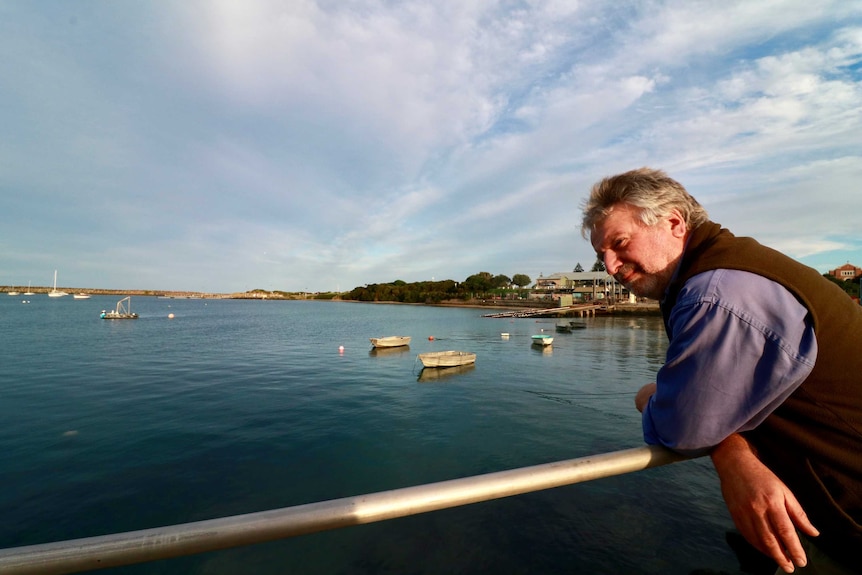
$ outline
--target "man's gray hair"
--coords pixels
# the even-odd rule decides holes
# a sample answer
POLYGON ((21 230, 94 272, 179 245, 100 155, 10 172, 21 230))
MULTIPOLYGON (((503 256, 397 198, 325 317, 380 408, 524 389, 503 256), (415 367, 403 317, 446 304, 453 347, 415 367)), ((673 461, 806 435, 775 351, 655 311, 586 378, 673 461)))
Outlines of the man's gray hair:
POLYGON ((641 221, 648 226, 653 226, 663 217, 668 216, 673 209, 677 209, 686 223, 687 228, 691 230, 708 221, 708 213, 685 189, 681 184, 668 176, 664 171, 644 167, 617 175, 604 178, 593 186, 589 197, 583 205, 582 235, 586 240, 596 226, 612 212, 614 206, 618 204, 626 204, 639 208, 641 221))

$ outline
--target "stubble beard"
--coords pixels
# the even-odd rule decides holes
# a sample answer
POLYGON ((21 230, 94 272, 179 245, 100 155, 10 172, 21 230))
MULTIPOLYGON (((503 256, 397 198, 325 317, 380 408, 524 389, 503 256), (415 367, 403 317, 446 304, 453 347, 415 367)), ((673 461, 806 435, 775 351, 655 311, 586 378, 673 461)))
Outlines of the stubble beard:
POLYGON ((648 273, 639 267, 631 264, 624 265, 614 276, 614 278, 636 296, 658 300, 663 299, 666 289, 669 284, 677 265, 678 259, 671 262, 663 269, 654 273, 648 273), (636 272, 637 276, 632 282, 624 282, 619 279, 625 277, 632 272, 636 272))

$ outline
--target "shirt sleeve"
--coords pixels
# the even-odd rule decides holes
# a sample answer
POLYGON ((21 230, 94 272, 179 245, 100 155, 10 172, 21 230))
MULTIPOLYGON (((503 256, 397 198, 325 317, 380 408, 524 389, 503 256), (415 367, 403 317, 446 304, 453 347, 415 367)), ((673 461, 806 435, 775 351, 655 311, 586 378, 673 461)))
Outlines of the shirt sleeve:
POLYGON ((659 444, 688 455, 702 455, 733 433, 753 429, 780 405, 810 374, 818 353, 812 319, 806 307, 780 284, 748 272, 720 269, 699 274, 686 282, 669 317, 668 330, 670 341, 665 364, 657 374, 657 390, 643 411, 643 427, 645 442, 659 444))

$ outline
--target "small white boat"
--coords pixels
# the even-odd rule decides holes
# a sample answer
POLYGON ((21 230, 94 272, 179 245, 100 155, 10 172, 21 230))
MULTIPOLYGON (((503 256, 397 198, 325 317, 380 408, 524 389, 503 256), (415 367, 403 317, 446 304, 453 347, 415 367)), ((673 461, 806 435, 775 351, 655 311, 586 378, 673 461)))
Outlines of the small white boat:
POLYGON ((89 294, 83 293, 78 293, 73 295, 74 300, 75 299, 89 299, 91 296, 89 294))
POLYGON ((476 362, 476 354, 468 352, 451 350, 447 351, 429 352, 417 355, 425 368, 437 368, 454 367, 472 364, 476 362))
POLYGON ((31 295, 35 295, 35 293, 31 291, 31 282, 28 282, 28 290, 22 295, 27 295, 27 296, 31 295))
POLYGON ((100 317, 103 319, 138 319, 138 314, 131 312, 130 305, 130 296, 122 299, 118 302, 115 310, 108 311, 102 310, 100 317))
POLYGON ((388 337, 374 338, 369 338, 374 348, 385 348, 405 346, 409 345, 411 340, 411 336, 386 336, 388 337))
POLYGON ((540 334, 538 335, 532 335, 532 345, 547 346, 552 345, 554 338, 549 335, 540 334))
POLYGON ((6 293, 11 296, 15 296, 20 295, 20 292, 16 291, 12 290, 14 291, 10 291, 6 293))
POLYGON ((58 291, 56 286, 57 282, 57 270, 55 270, 54 277, 54 281, 53 288, 49 293, 48 291, 48 296, 54 298, 59 297, 63 297, 69 295, 66 292, 58 291))

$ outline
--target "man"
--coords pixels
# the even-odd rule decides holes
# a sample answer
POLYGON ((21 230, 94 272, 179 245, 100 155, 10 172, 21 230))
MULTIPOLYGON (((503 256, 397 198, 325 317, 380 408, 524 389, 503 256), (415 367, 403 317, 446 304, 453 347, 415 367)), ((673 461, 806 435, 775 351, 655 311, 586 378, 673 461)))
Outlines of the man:
POLYGON ((660 300, 669 342, 666 361, 655 380, 637 392, 635 404, 643 414, 644 440, 690 455, 709 453, 721 482, 723 495, 737 528, 752 545, 775 561, 780 570, 819 573, 862 573, 862 561, 853 556, 862 544, 862 309, 838 287, 815 271, 749 238, 737 237, 709 220, 705 209, 677 182, 658 169, 641 168, 597 182, 584 206, 582 229, 611 275, 636 295, 660 300))

